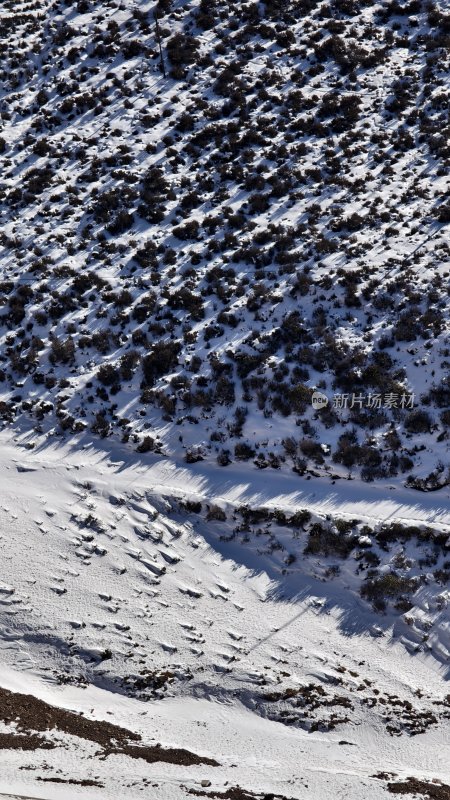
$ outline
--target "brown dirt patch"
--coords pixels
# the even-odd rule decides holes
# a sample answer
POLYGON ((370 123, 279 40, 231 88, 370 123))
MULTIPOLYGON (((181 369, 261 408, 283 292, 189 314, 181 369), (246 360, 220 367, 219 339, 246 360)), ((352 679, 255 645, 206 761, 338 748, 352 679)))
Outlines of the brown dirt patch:
POLYGON ((218 762, 213 759, 200 756, 187 750, 176 748, 163 748, 159 745, 146 746, 140 744, 142 736, 123 728, 105 721, 98 721, 87 719, 82 715, 52 706, 32 696, 13 692, 0 688, 0 720, 6 723, 15 723, 19 731, 28 735, 23 738, 28 739, 32 732, 53 730, 69 734, 100 745, 104 755, 121 754, 134 758, 143 758, 147 763, 164 762, 187 766, 202 764, 218 767, 218 762))
POLYGON ((79 785, 85 787, 96 787, 103 788, 104 784, 101 783, 94 780, 86 779, 81 780, 71 779, 64 779, 56 777, 52 778, 50 777, 46 778, 38 777, 36 781, 63 784, 79 785))
POLYGON ((409 776, 405 781, 388 783, 388 791, 393 794, 409 794, 426 798, 426 800, 450 800, 450 786, 445 784, 423 781, 409 776))
POLYGON ((277 794, 269 793, 260 793, 256 794, 237 786, 229 789, 224 792, 220 792, 213 790, 207 791, 192 789, 188 791, 189 794, 197 796, 211 798, 214 800, 293 800, 291 799, 277 794))
POLYGON ((2 733, 0 736, 0 750, 17 750, 32 751, 40 749, 45 749, 47 750, 55 748, 55 744, 52 742, 35 735, 19 735, 12 733, 2 733))

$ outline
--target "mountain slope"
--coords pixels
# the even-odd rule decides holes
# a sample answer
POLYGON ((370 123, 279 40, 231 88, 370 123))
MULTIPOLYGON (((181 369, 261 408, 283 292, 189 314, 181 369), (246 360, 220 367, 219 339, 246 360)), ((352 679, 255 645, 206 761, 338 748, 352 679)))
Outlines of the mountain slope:
POLYGON ((445 3, 416 0, 269 0, 265 2, 88 0, 3 0, 0 11, 0 453, 0 791, 56 800, 154 796, 159 799, 300 800, 307 797, 380 798, 393 794, 448 800, 450 511, 449 184, 449 73, 450 15, 445 3))
POLYGON ((277 466, 287 453, 299 471, 336 463, 344 469, 360 469, 366 481, 414 472, 434 485, 445 484, 448 459, 449 354, 448 331, 448 65, 449 15, 436 4, 362 1, 229 3, 54 2, 2 4, 4 87, 1 98, 2 199, 2 418, 8 422, 23 412, 69 433, 87 427, 105 437, 115 432, 139 447, 218 457, 220 463, 255 457, 259 466, 277 466), (310 395, 315 387, 327 395, 330 405, 313 412, 310 395), (334 408, 334 395, 346 395, 352 408, 334 408), (161 73, 156 14, 166 77, 161 73))
MULTIPOLYGON (((83 438, 62 446, 44 437, 29 451, 33 430, 14 437, 1 435, 2 498, 0 504, 0 687, 20 694, 11 697, 0 690, 1 790, 47 798, 112 797, 119 791, 129 800, 155 788, 160 798, 187 798, 203 790, 225 797, 229 787, 242 786, 244 800, 273 793, 277 798, 323 797, 335 790, 351 798, 388 796, 388 787, 412 778, 427 784, 436 778, 448 786, 448 590, 434 583, 431 571, 440 567, 445 554, 442 540, 416 542, 410 534, 413 518, 395 530, 388 503, 379 509, 388 537, 375 532, 371 486, 356 507, 347 500, 336 520, 342 535, 317 538, 319 524, 327 531, 329 506, 319 497, 318 508, 307 513, 309 483, 300 480, 301 491, 286 496, 295 479, 281 481, 264 507, 257 504, 260 474, 247 467, 228 488, 206 483, 203 465, 181 466, 160 458, 139 466, 119 445, 108 453, 83 438), (402 594, 390 595, 382 616, 360 594, 376 558, 380 560, 380 576, 397 575, 402 594), (125 728, 114 746, 111 728, 85 724, 22 699, 26 693, 60 708, 125 728), (357 507, 358 528, 344 535, 341 525, 352 518, 357 507), (422 576, 408 596, 404 576, 422 576), (408 608, 395 609, 393 604, 410 599, 408 608), (155 759, 154 746, 159 743, 164 751, 155 759)), ((450 529, 450 520, 441 514, 435 530, 450 529)), ((329 487, 329 499, 337 508, 336 491, 329 487)))

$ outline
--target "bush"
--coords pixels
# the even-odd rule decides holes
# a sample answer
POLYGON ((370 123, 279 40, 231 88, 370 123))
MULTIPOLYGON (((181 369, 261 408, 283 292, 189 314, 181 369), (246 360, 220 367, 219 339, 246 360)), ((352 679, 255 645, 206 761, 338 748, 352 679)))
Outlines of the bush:
MULTIPOLYGON (((160 202, 167 197, 170 188, 167 180, 164 175, 163 171, 160 167, 152 166, 147 171, 143 177, 140 192, 140 196, 142 200, 152 206, 160 202)), ((149 243, 145 246, 149 248, 149 243)))
POLYGON ((205 31, 214 27, 215 21, 215 15, 217 11, 215 7, 215 3, 210 0, 200 0, 199 10, 196 16, 196 24, 205 31))
POLYGON ((216 505, 212 505, 208 510, 206 517, 207 521, 211 520, 224 521, 227 519, 226 514, 223 509, 216 505))
POLYGON ((75 346, 72 338, 68 337, 65 341, 55 337, 52 341, 51 346, 51 351, 49 357, 50 363, 55 364, 59 363, 66 364, 72 364, 75 360, 75 346))
POLYGON ((133 309, 132 314, 132 318, 139 323, 143 323, 150 315, 154 309, 156 305, 156 296, 152 291, 145 296, 141 297, 139 301, 133 309))
POLYGON ((126 211, 122 209, 115 215, 107 227, 108 232, 112 234, 121 234, 125 232, 130 229, 133 225, 133 214, 126 211))
POLYGON ((248 460, 255 456, 255 451, 249 444, 245 443, 239 443, 235 445, 234 452, 236 459, 241 460, 248 460))
POLYGON ((120 372, 117 366, 110 364, 103 364, 97 372, 97 378, 99 382, 106 386, 112 386, 120 383, 120 372))
POLYGON ((145 453, 153 451, 155 447, 155 440, 149 436, 145 436, 143 440, 135 450, 139 453, 145 453))
POLYGON ((134 254, 133 259, 143 268, 153 268, 157 267, 158 263, 157 256, 157 248, 153 241, 147 241, 142 248, 138 249, 134 254))
POLYGON ((321 445, 317 442, 311 439, 304 438, 300 442, 299 446, 301 451, 307 458, 311 458, 317 463, 324 463, 323 451, 321 445))
POLYGON ((293 412, 297 414, 304 414, 311 402, 312 389, 303 384, 298 384, 298 385, 290 389, 288 393, 288 400, 293 412))
POLYGON ((173 233, 178 239, 183 240, 194 240, 198 238, 199 232, 199 224, 197 220, 193 220, 184 224, 185 225, 178 226, 173 229, 173 233))
POLYGON ((450 408, 450 376, 445 376, 442 380, 440 384, 432 387, 429 393, 430 398, 438 407, 443 408, 450 408))
POLYGON ((178 363, 178 357, 181 350, 180 342, 172 341, 167 342, 161 341, 153 345, 150 353, 144 358, 142 363, 145 383, 148 386, 153 386, 157 379, 175 368, 178 363))
POLYGON ((103 412, 98 412, 94 421, 91 427, 92 432, 98 434, 101 438, 105 438, 109 435, 110 429, 110 424, 106 419, 103 412))
POLYGON ((134 371, 139 361, 139 354, 136 350, 131 350, 121 356, 120 361, 120 371, 121 375, 124 380, 131 380, 133 376, 134 371))
POLYGON ((430 414, 424 410, 417 409, 412 411, 407 417, 404 424, 406 430, 411 433, 426 433, 430 431, 432 426, 432 420, 430 414))
POLYGON ((200 449, 196 448, 189 448, 185 454, 185 459, 186 463, 191 464, 199 462, 204 460, 204 457, 200 449))
POLYGON ((419 318, 419 309, 414 308, 405 313, 401 314, 393 329, 393 333, 397 341, 411 342, 416 340, 418 336, 423 335, 423 327, 419 318))
POLYGON ((226 466, 232 463, 230 456, 230 454, 228 450, 221 450, 218 455, 217 458, 217 462, 219 466, 226 466))
POLYGON ((361 588, 361 595, 367 599, 373 601, 386 598, 398 598, 400 595, 407 594, 414 591, 416 587, 416 580, 400 576, 395 573, 389 573, 378 578, 368 580, 361 588))
POLYGON ((179 67, 189 65, 195 62, 197 58, 199 45, 197 41, 193 36, 181 33, 177 33, 167 41, 167 50, 168 56, 172 64, 179 67))
POLYGON ((325 556, 336 555, 342 558, 346 558, 356 545, 356 539, 324 527, 319 523, 315 523, 311 528, 309 532, 308 542, 305 551, 305 555, 323 555, 325 556))
POLYGON ((184 505, 185 505, 185 509, 190 513, 200 514, 202 510, 202 505, 200 501, 187 500, 184 505))
POLYGON ((221 375, 217 380, 214 393, 214 399, 216 403, 227 405, 232 405, 235 400, 235 389, 234 382, 224 375, 221 375))
POLYGON ((183 287, 170 295, 167 302, 169 307, 176 310, 180 309, 189 311, 192 318, 196 321, 202 320, 204 316, 203 302, 201 296, 194 294, 187 287, 183 287))
POLYGON ((301 509, 293 514, 289 521, 289 525, 291 526, 304 528, 305 525, 310 522, 311 518, 311 513, 305 509, 301 509))

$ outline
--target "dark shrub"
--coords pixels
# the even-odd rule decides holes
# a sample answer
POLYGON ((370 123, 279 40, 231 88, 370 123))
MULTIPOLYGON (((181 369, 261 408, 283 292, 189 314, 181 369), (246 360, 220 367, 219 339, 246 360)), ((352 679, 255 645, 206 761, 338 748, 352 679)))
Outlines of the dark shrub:
POLYGON ((373 580, 369 580, 361 587, 361 595, 369 600, 373 601, 386 598, 398 598, 400 595, 412 592, 416 589, 416 580, 400 576, 395 573, 389 573, 373 580))
POLYGON ((432 426, 432 420, 430 414, 424 410, 417 409, 412 411, 407 417, 404 424, 406 431, 413 433, 426 433, 430 431, 432 426))
POLYGON ((153 451, 155 447, 155 440, 149 436, 145 436, 143 440, 136 449, 138 453, 145 453, 153 451))
POLYGON ((55 364, 59 363, 68 364, 75 362, 75 346, 72 338, 70 336, 65 340, 59 339, 55 337, 52 341, 51 346, 51 351, 49 357, 50 363, 55 364))
POLYGON ((248 460, 255 456, 255 451, 248 443, 242 442, 235 445, 234 453, 237 460, 248 460))
POLYGON ((107 227, 108 232, 112 234, 120 234, 125 232, 131 228, 133 224, 133 214, 126 211, 122 209, 115 215, 107 227))
POLYGON ((120 383, 120 372, 117 366, 110 364, 103 364, 99 369, 97 373, 97 377, 100 382, 101 383, 106 386, 112 386, 120 383))
POLYGON ((144 358, 142 363, 145 383, 148 386, 153 386, 157 379, 175 368, 178 363, 178 356, 181 350, 181 346, 179 342, 175 341, 160 341, 153 345, 150 353, 144 358))
POLYGON ((177 33, 167 41, 167 53, 172 64, 176 66, 184 66, 189 65, 195 62, 198 55, 198 51, 199 45, 197 41, 193 36, 181 33, 177 33))
POLYGON ((211 520, 224 521, 227 519, 225 511, 217 505, 212 505, 208 510, 206 518, 207 520, 211 520))
POLYGON ((342 558, 346 558, 356 545, 356 539, 341 533, 332 531, 319 523, 315 523, 311 528, 309 532, 308 542, 304 552, 307 555, 317 555, 332 556, 336 555, 342 558))
POLYGON ((218 455, 217 457, 217 461, 218 465, 222 466, 226 466, 230 464, 231 462, 230 454, 228 450, 221 450, 218 455))
POLYGON ((98 412, 94 421, 91 427, 92 432, 96 433, 102 438, 106 438, 110 431, 110 424, 106 419, 103 412, 98 412))
POLYGON ((202 320, 204 316, 203 303, 201 296, 193 293, 187 287, 183 287, 177 291, 170 294, 167 302, 169 307, 173 309, 182 309, 190 312, 191 318, 197 321, 202 320))

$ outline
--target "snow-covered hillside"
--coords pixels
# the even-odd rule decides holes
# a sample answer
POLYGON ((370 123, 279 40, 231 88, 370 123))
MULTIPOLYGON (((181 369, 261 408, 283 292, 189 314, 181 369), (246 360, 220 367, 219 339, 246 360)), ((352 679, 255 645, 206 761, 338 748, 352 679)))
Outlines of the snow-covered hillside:
POLYGON ((7 715, 0 689, 0 718, 5 736, 0 787, 44 797, 85 797, 82 780, 91 797, 138 797, 143 788, 158 787, 158 798, 184 798, 207 789, 206 797, 259 798, 270 792, 283 798, 325 797, 338 786, 341 796, 378 798, 407 779, 448 781, 448 681, 449 635, 445 561, 446 541, 450 531, 450 510, 433 496, 398 490, 383 501, 373 487, 358 483, 350 499, 349 483, 311 486, 307 480, 285 476, 270 486, 248 465, 235 475, 235 483, 219 483, 214 469, 198 464, 188 466, 155 456, 140 464, 120 444, 106 453, 100 440, 79 436, 64 446, 31 430, 1 437, 0 556, 0 686, 125 728, 125 745, 109 732, 80 728, 72 718, 41 724, 42 708, 22 719, 20 696, 13 694, 7 715), (225 794, 232 787, 241 787, 243 794, 225 794), (155 755, 155 743, 165 750, 155 755))
POLYGON ((450 9, 444 0, 273 0, 231 3, 224 0, 4 0, 0 5, 0 563, 0 795, 59 800, 222 798, 226 800, 379 800, 390 795, 449 800, 450 527, 449 102, 450 9))
POLYGON ((0 142, 2 151, 1 212, 1 414, 6 423, 22 413, 51 423, 67 434, 87 427, 103 437, 118 434, 133 447, 218 459, 220 465, 247 458, 261 467, 278 465, 285 459, 298 470, 331 468, 360 470, 366 481, 399 475, 437 487, 447 482, 449 413, 448 268, 448 50, 450 19, 445 3, 354 0, 271 0, 265 3, 91 1, 5 2, 1 12, 3 58, 0 142), (314 412, 310 404, 314 387, 326 394, 330 405, 314 412), (165 76, 161 71, 155 12, 158 22, 165 76))

